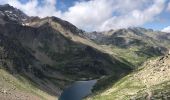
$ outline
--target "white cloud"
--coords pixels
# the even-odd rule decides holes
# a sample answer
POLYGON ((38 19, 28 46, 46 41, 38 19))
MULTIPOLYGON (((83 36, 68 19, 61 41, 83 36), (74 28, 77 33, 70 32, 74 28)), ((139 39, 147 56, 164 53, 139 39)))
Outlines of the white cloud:
POLYGON ((58 16, 59 18, 60 14, 60 11, 57 11, 56 7, 55 6, 57 2, 55 1, 57 0, 43 0, 42 3, 44 5, 40 5, 38 1, 39 0, 29 0, 27 3, 23 4, 20 2, 18 1, 20 0, 2 0, 2 3, 0 3, 1 4, 7 3, 19 9, 20 9, 26 13, 27 15, 32 16, 46 17, 47 16, 58 16))
POLYGON ((1 4, 4 3, 9 3, 9 4, 22 10, 27 14, 33 16, 38 16, 42 17, 49 16, 55 16, 63 19, 68 21, 72 23, 80 28, 90 31, 93 30, 100 30, 100 31, 112 29, 125 28, 135 26, 139 26, 144 24, 150 21, 154 20, 154 17, 160 14, 162 11, 165 5, 165 0, 124 0, 122 3, 122 0, 87 0, 89 1, 83 0, 77 1, 72 7, 68 8, 68 10, 64 12, 60 11, 61 10, 55 9, 58 7, 55 7, 57 0, 43 0, 43 5, 39 4, 38 0, 30 0, 25 4, 20 3, 19 0, 2 0, 1 4))
POLYGON ((133 9, 129 11, 125 14, 123 14, 119 16, 114 16, 111 18, 105 21, 103 25, 102 23, 101 29, 103 30, 107 29, 106 30, 114 28, 123 28, 121 27, 125 28, 129 27, 138 26, 145 24, 147 22, 154 20, 154 17, 162 12, 162 11, 164 7, 164 1, 162 0, 154 0, 153 4, 147 8, 143 9, 144 10, 141 10, 137 8, 133 9))
POLYGON ((113 10, 112 7, 113 3, 112 0, 107 0, 107 3, 106 0, 92 0, 88 2, 83 1, 85 2, 78 2, 72 7, 70 7, 68 11, 63 13, 63 18, 73 23, 81 28, 86 28, 84 29, 92 30, 102 24, 105 20, 110 18, 112 15, 113 10))
POLYGON ((170 26, 167 27, 163 29, 162 28, 162 32, 170 32, 170 26))

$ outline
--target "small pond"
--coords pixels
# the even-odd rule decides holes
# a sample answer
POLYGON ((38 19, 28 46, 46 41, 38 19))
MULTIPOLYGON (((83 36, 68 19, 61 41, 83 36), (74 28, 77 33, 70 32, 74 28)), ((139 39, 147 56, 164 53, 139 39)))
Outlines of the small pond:
POLYGON ((77 81, 63 91, 59 99, 60 100, 82 100, 82 98, 87 96, 91 93, 91 89, 92 89, 96 82, 96 80, 90 80, 88 81, 77 81))

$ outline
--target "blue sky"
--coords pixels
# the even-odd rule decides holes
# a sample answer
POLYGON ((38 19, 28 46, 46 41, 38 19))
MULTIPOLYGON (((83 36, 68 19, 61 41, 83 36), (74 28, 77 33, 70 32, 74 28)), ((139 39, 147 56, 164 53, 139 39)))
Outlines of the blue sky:
POLYGON ((165 8, 160 14, 159 13, 156 17, 157 19, 150 22, 148 22, 143 25, 142 26, 142 27, 155 29, 156 30, 160 30, 168 26, 170 26, 170 9, 169 12, 166 8, 168 7, 169 0, 166 0, 166 1, 165 5, 166 3, 165 8))
POLYGON ((57 3, 56 7, 61 10, 64 11, 68 10, 68 8, 74 5, 74 3, 78 0, 58 0, 57 3))
POLYGON ((122 0, 109 0, 1 0, 0 4, 8 3, 13 6, 20 9, 28 15, 33 16, 45 17, 48 16, 55 16, 68 21, 72 23, 78 27, 87 31, 103 31, 113 29, 115 29, 133 27, 138 27, 151 28, 155 30, 161 30, 170 32, 170 0, 122 0))
MULTIPOLYGON (((73 6, 76 1, 81 1, 79 0, 55 0, 57 1, 56 8, 61 10, 64 11, 68 10, 69 7, 73 6)), ((20 2, 24 4, 30 1, 28 0, 19 0, 20 2)), ((42 2, 44 0, 39 0, 37 1, 42 2)))
POLYGON ((147 28, 152 28, 156 30, 160 30, 168 26, 170 26, 170 12, 166 11, 163 12, 157 16, 156 17, 157 19, 150 22, 148 22, 141 26, 147 28))

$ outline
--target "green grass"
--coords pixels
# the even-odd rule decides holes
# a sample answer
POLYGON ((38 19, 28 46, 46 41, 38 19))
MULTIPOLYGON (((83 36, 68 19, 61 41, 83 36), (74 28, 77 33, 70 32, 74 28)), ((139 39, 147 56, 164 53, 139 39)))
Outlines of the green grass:
MULTIPOLYGON (((152 93, 152 98, 151 96, 152 100, 169 100, 170 98, 170 81, 165 81, 167 82, 164 82, 160 84, 152 86, 150 89, 152 93)), ((140 91, 134 96, 135 98, 135 100, 142 100, 146 99, 146 98, 148 94, 147 95, 146 91, 142 90, 144 91, 140 91)))
MULTIPOLYGON (((1 80, 0 82, 3 87, 11 88, 9 87, 15 87, 17 91, 24 91, 22 92, 27 93, 37 96, 43 100, 46 100, 48 97, 53 98, 53 97, 45 92, 37 88, 36 85, 35 85, 27 79, 19 75, 15 76, 14 76, 2 69, 0 69, 0 80, 1 80)), ((55 97, 54 98, 58 98, 56 97, 55 97)))
POLYGON ((103 91, 103 90, 96 92, 96 94, 95 94, 86 100, 127 100, 125 99, 129 100, 129 95, 135 94, 138 91, 145 88, 145 84, 144 86, 139 80, 133 80, 132 77, 133 74, 131 74, 121 79, 117 82, 111 86, 107 89, 103 91))
MULTIPOLYGON (((120 79, 121 80, 113 81, 116 80, 112 77, 107 77, 104 79, 99 80, 99 84, 98 82, 97 84, 94 89, 95 89, 93 94, 87 98, 84 99, 89 100, 132 100, 130 99, 139 100, 146 100, 147 97, 149 92, 151 91, 153 100, 169 100, 170 98, 170 81, 162 81, 162 84, 160 81, 158 84, 150 86, 149 83, 145 83, 140 76, 137 75, 143 70, 145 70, 145 67, 147 68, 151 65, 147 66, 146 64, 146 66, 142 66, 137 69, 133 72, 126 76, 120 79), (106 88, 100 88, 104 86, 100 84, 107 84, 105 83, 109 83, 109 86, 106 88), (146 86, 147 85, 149 86, 146 86), (166 99, 167 98, 169 99, 166 99)), ((155 60, 154 57, 153 59, 155 60)))
POLYGON ((111 48, 115 55, 117 55, 117 56, 122 58, 125 59, 136 67, 140 65, 148 59, 154 58, 158 56, 156 55, 151 55, 143 53, 144 52, 140 49, 143 47, 137 46, 132 46, 128 48, 124 49, 125 48, 120 48, 113 46, 111 48), (140 56, 138 53, 136 52, 140 52, 140 56))

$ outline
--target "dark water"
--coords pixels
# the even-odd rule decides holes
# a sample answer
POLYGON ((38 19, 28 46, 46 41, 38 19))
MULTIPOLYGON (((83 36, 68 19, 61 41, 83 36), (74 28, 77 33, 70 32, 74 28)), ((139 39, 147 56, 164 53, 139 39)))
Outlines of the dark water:
POLYGON ((91 80, 89 81, 78 81, 71 85, 71 86, 64 90, 59 99, 60 100, 82 100, 82 98, 90 94, 91 93, 91 89, 92 89, 96 82, 96 80, 91 80))

